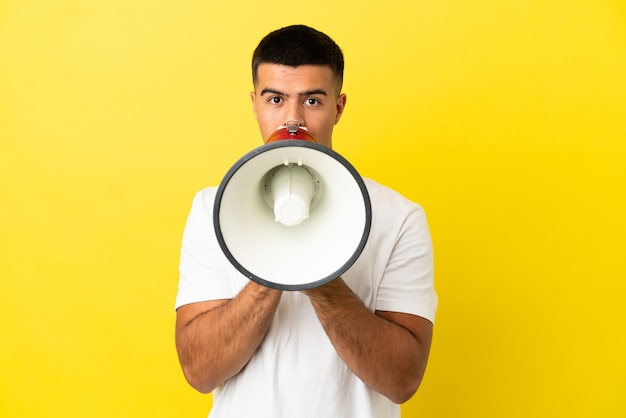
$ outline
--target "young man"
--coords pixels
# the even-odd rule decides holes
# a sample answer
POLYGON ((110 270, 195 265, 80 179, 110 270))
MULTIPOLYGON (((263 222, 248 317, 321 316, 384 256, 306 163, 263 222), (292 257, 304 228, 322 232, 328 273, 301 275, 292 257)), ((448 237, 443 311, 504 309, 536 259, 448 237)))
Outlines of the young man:
MULTIPOLYGON (((212 417, 339 417, 399 417, 399 404, 409 399, 420 385, 428 359, 437 300, 433 285, 432 245, 423 209, 395 192, 365 178, 372 205, 372 225, 368 242, 355 264, 342 276, 322 286, 308 290, 287 292, 264 287, 243 277, 226 259, 217 242, 212 223, 212 212, 216 188, 206 189, 196 194, 185 230, 181 254, 179 293, 177 299, 176 342, 180 361, 186 378, 193 387, 205 393, 214 391, 212 417)), ((332 148, 332 131, 345 109, 346 95, 341 92, 344 66, 342 51, 327 35, 299 24, 272 32, 261 41, 253 56, 253 80, 252 105, 264 142, 279 126, 296 119, 321 144, 332 148)))

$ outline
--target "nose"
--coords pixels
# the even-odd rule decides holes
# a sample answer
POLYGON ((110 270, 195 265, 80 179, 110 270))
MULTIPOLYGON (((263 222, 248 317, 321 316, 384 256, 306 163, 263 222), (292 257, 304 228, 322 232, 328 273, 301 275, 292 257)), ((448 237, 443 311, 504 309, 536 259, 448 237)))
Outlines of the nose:
POLYGON ((306 122, 304 114, 302 105, 296 101, 290 103, 290 105, 286 107, 286 111, 284 115, 286 121, 297 121, 300 127, 306 127, 306 122))

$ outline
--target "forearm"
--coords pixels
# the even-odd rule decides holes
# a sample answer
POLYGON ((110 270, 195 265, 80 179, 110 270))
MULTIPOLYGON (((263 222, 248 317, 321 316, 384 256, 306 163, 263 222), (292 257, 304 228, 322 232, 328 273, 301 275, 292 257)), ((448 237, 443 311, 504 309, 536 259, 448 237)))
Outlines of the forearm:
POLYGON ((201 306, 184 306, 180 308, 177 317, 176 343, 180 362, 187 379, 192 386, 204 393, 210 392, 222 383, 239 372, 247 363, 263 339, 269 327, 280 300, 281 292, 250 282, 233 300, 225 300, 218 304, 197 304, 201 306))
POLYGON ((353 372, 368 385, 397 403, 405 402, 415 393, 423 377, 430 347, 430 334, 427 329, 424 335, 416 335, 415 330, 384 318, 369 311, 358 298, 340 278, 326 285, 306 292, 310 299, 321 323, 339 355, 353 372))

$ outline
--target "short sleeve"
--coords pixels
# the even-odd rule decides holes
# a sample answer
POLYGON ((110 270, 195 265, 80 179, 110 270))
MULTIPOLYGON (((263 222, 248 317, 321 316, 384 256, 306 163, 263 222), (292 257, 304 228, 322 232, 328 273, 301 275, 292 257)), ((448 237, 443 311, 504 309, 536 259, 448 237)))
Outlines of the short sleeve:
POLYGON ((433 246, 424 210, 418 205, 414 204, 413 208, 408 213, 399 231, 384 272, 378 291, 376 305, 376 310, 403 312, 423 317, 434 323, 438 300, 434 287, 433 246))
POLYGON ((234 297, 237 291, 233 285, 233 278, 236 274, 221 250, 216 238, 212 218, 213 204, 216 192, 216 188, 207 188, 197 193, 193 201, 183 234, 179 268, 179 283, 175 306, 176 309, 185 304, 218 299, 229 299, 234 297))

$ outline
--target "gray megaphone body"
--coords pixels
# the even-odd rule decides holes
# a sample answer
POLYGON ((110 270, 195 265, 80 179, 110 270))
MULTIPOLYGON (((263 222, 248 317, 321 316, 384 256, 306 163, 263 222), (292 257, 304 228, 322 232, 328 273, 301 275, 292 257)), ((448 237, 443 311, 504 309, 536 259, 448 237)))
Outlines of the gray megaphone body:
POLYGON ((303 290, 320 286, 340 276, 353 265, 366 244, 371 226, 371 204, 365 184, 355 168, 343 157, 329 148, 319 144, 310 134, 295 121, 288 121, 286 125, 278 129, 265 144, 246 154, 231 167, 218 187, 214 206, 213 219, 217 239, 224 254, 236 269, 251 280, 268 287, 284 290, 303 290))

